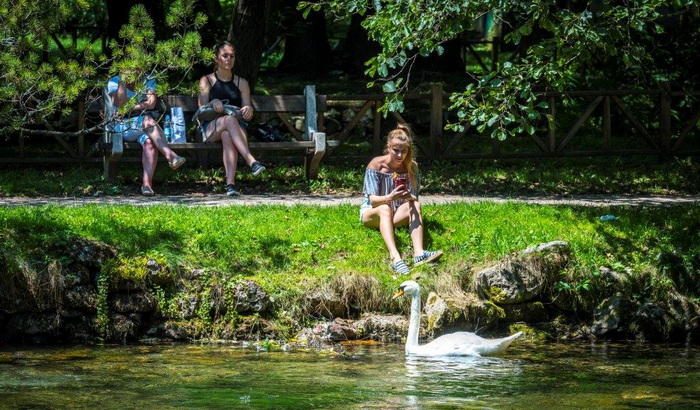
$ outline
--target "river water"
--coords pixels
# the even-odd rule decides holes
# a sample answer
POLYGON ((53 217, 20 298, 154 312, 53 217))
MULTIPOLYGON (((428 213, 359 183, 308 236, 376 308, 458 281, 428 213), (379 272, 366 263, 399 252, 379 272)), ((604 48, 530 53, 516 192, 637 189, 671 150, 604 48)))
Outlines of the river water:
POLYGON ((391 344, 347 346, 342 354, 325 351, 264 351, 252 345, 232 344, 194 344, 76 347, 0 347, 0 408, 51 409, 75 408, 122 409, 186 408, 393 409, 544 409, 548 408, 589 409, 670 408, 679 409, 700 408, 700 347, 636 344, 580 343, 535 345, 517 340, 503 356, 495 358, 418 359, 405 357, 402 346, 391 344))

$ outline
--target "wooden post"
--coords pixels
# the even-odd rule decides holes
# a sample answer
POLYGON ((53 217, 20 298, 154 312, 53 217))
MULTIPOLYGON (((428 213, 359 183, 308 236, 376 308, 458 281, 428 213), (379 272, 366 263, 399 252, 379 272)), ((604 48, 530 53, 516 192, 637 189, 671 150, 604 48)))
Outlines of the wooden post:
POLYGON ((443 93, 441 84, 433 84, 431 87, 431 100, 430 123, 430 156, 433 160, 438 150, 438 144, 441 142, 443 133, 443 93))

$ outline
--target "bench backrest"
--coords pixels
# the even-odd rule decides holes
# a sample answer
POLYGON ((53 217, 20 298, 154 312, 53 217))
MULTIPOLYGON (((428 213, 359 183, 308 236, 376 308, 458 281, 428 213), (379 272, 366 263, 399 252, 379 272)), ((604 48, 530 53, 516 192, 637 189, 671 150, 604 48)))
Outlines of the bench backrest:
MULTIPOLYGON (((302 134, 303 139, 312 139, 312 134, 318 132, 323 129, 323 113, 327 111, 326 95, 316 95, 314 85, 307 85, 304 90, 304 95, 252 95, 251 99, 256 113, 270 114, 274 113, 285 114, 294 113, 305 114, 305 130, 302 134)), ((168 95, 160 97, 167 107, 181 106, 186 115, 186 119, 190 122, 192 115, 198 110, 197 96, 181 95, 168 95)), ((110 109, 103 104, 107 96, 103 91, 103 96, 88 106, 88 112, 103 112, 110 109)), ((109 132, 105 132, 104 142, 110 142, 109 132)))
MULTIPOLYGON (((306 98, 302 95, 253 95, 251 99, 256 113, 305 113, 306 109, 306 98)), ((197 96, 179 95, 169 95, 165 97, 168 106, 181 106, 185 112, 194 113, 198 107, 197 96)), ((325 112, 327 109, 325 95, 316 95, 316 112, 325 112)))

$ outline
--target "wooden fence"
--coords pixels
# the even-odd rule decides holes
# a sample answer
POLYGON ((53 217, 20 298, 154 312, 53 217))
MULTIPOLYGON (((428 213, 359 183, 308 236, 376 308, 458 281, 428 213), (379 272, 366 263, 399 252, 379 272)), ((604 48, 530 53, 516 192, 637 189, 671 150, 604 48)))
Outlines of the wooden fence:
POLYGON ((432 160, 439 159, 455 160, 480 158, 555 157, 609 155, 658 155, 662 157, 700 155, 700 92, 666 92, 661 90, 639 91, 574 91, 561 93, 549 92, 540 95, 549 104, 548 113, 553 119, 552 123, 542 120, 534 135, 511 137, 504 141, 491 139, 487 133, 479 133, 467 123, 463 132, 445 131, 444 126, 451 120, 450 113, 446 111, 447 99, 440 85, 434 85, 429 94, 406 95, 405 101, 407 110, 401 115, 392 112, 390 118, 383 118, 376 109, 384 103, 384 95, 329 97, 327 101, 329 109, 354 110, 355 116, 339 130, 330 132, 326 130, 328 139, 342 142, 333 152, 341 151, 343 146, 364 141, 364 145, 371 144, 371 154, 382 152, 385 143, 382 136, 398 121, 413 124, 418 136, 416 143, 420 155, 432 160), (366 123, 372 121, 372 134, 353 132, 358 126, 366 123))
MULTIPOLYGON (((405 96, 406 109, 404 113, 391 113, 389 118, 384 118, 376 109, 384 103, 384 95, 327 96, 328 110, 323 121, 328 140, 340 141, 325 157, 336 156, 368 158, 381 152, 385 145, 384 136, 398 122, 407 122, 413 125, 417 135, 416 144, 420 158, 431 160, 460 160, 482 158, 526 158, 608 155, 657 155, 662 158, 674 156, 694 156, 700 154, 700 91, 574 91, 563 93, 544 93, 540 95, 548 104, 553 126, 542 120, 534 135, 511 137, 504 141, 494 140, 465 123, 465 132, 446 131, 444 127, 451 119, 451 113, 447 111, 448 97, 437 84, 426 94, 410 94, 405 96)), ((15 143, 7 142, 0 144, 0 163, 49 163, 98 162, 102 160, 91 148, 100 135, 83 135, 67 138, 56 135, 52 137, 14 137, 15 143)), ((84 104, 78 109, 77 121, 78 127, 94 124, 99 118, 85 118, 84 104)))

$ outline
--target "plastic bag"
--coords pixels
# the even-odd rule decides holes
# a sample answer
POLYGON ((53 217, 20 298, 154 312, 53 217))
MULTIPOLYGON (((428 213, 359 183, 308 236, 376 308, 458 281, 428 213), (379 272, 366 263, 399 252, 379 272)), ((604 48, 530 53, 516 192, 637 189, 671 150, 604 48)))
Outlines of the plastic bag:
POLYGON ((186 143, 186 123, 183 108, 178 106, 173 106, 175 107, 171 107, 171 116, 172 138, 172 143, 186 143))

